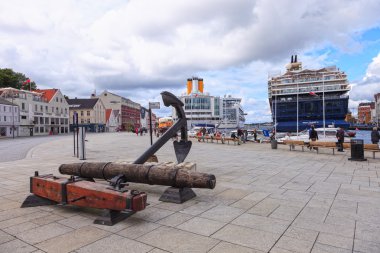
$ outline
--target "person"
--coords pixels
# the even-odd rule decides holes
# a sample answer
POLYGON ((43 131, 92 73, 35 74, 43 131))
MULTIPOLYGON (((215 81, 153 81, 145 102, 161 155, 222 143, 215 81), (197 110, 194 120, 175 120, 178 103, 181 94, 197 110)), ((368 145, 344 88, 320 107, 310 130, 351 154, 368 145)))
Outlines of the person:
POLYGON ((238 145, 240 145, 243 137, 243 132, 239 127, 237 131, 238 141, 238 145))
POLYGON ((338 146, 338 150, 339 152, 343 152, 344 135, 344 129, 343 131, 342 127, 339 127, 338 132, 337 130, 336 136, 338 141, 337 146, 338 146))
POLYGON ((371 138, 372 144, 377 144, 379 143, 380 135, 378 131, 377 127, 374 127, 371 133, 371 138))
POLYGON ((138 137, 139 130, 136 126, 135 131, 135 132, 138 137))
POLYGON ((315 126, 311 126, 311 129, 309 133, 309 140, 314 141, 318 140, 318 134, 314 127, 315 126))
POLYGON ((255 128, 253 132, 254 137, 254 141, 257 142, 257 131, 255 128))

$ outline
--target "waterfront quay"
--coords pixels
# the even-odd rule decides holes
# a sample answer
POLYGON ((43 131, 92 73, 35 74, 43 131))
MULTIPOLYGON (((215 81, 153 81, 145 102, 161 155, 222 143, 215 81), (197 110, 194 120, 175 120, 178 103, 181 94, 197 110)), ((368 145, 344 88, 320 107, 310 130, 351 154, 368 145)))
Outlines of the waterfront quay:
MULTIPOLYGON (((93 209, 64 206, 53 206, 20 208, 21 203, 29 193, 29 178, 37 169, 41 174, 52 173, 59 175, 58 166, 63 163, 81 162, 73 154, 73 137, 68 135, 42 143, 30 149, 23 160, 0 162, 0 252, 149 252, 153 253, 168 252, 272 252, 276 253, 297 252, 380 252, 380 158, 372 159, 370 154, 366 154, 367 162, 348 161, 351 152, 347 151, 334 155, 328 150, 317 153, 313 151, 289 151, 289 146, 279 145, 277 149, 272 149, 270 144, 249 143, 238 145, 193 142, 193 146, 186 161, 197 163, 197 171, 215 174, 217 182, 215 189, 195 189, 196 197, 182 204, 165 203, 157 200, 167 187, 138 184, 130 184, 129 188, 147 192, 149 205, 146 209, 113 226, 94 225, 93 221, 100 212, 93 209)), ((130 133, 120 132, 87 135, 87 161, 132 162, 150 146, 149 135, 140 136, 130 133)), ((157 154, 159 162, 176 161, 172 143, 168 142, 157 154)), ((8 141, 0 140, 0 145, 9 145, 8 141)))

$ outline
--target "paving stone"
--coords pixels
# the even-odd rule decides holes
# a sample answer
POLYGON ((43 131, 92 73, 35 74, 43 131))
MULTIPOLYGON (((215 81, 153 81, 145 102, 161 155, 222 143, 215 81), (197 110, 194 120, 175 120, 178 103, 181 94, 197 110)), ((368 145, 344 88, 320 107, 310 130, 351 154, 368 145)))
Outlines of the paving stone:
POLYGON ((267 216, 269 215, 277 209, 280 205, 274 201, 273 201, 269 199, 265 199, 247 211, 249 213, 258 215, 263 216, 267 216))
POLYGON ((70 252, 76 250, 85 245, 89 244, 98 240, 110 234, 108 232, 94 227, 88 226, 86 227, 82 227, 78 229, 68 233, 46 240, 40 243, 35 245, 37 247, 47 252, 70 252))
POLYGON ((155 223, 149 222, 143 220, 139 220, 141 221, 132 226, 125 228, 127 229, 122 230, 117 233, 118 234, 131 239, 135 239, 142 236, 143 235, 156 229, 162 225, 160 225, 155 223))
POLYGON ((379 242, 380 234, 380 224, 376 224, 372 223, 373 224, 361 222, 360 221, 356 223, 356 227, 355 238, 357 239, 374 242, 379 242))
POLYGON ((300 207, 288 206, 281 205, 275 210, 271 213, 270 213, 269 217, 274 218, 290 221, 293 221, 297 216, 301 210, 301 208, 300 207))
POLYGON ((202 235, 206 236, 210 236, 211 235, 221 228, 226 225, 226 223, 212 220, 199 217, 195 217, 195 218, 189 220, 178 226, 176 227, 182 230, 188 231, 193 233, 202 235))
POLYGON ((297 252, 301 253, 310 252, 311 248, 312 249, 314 242, 301 240, 295 238, 284 236, 282 236, 279 241, 275 244, 275 247, 285 249, 293 252, 297 252))
POLYGON ((290 224, 290 222, 288 221, 282 220, 266 217, 245 213, 240 216, 230 223, 237 225, 244 226, 255 229, 260 230, 266 231, 268 232, 281 234, 287 229, 290 224))
POLYGON ((284 235, 288 237, 294 238, 299 240, 308 241, 314 242, 316 239, 318 235, 318 232, 313 230, 298 228, 299 227, 290 226, 286 231, 284 235))
POLYGON ((317 242, 323 244, 333 246, 338 248, 342 248, 347 249, 352 251, 353 245, 353 238, 341 237, 341 236, 325 233, 320 233, 318 237, 317 242))
POLYGON ((228 225, 211 236, 214 238, 243 246, 263 251, 268 252, 274 244, 280 236, 280 235, 258 230, 253 229, 245 227, 234 225, 228 225))
POLYGON ((162 225, 168 226, 175 227, 193 218, 194 216, 186 214, 179 213, 175 213, 171 215, 162 219, 157 222, 158 223, 162 225))
POLYGON ((152 249, 154 250, 149 251, 149 253, 166 253, 169 251, 165 251, 157 248, 152 249))
POLYGON ((38 227, 38 225, 30 222, 26 222, 17 225, 5 228, 3 230, 8 233, 12 235, 16 235, 24 231, 25 231, 38 227))
POLYGON ((68 218, 58 220, 57 223, 70 227, 75 229, 87 226, 92 224, 93 222, 94 221, 90 219, 79 215, 75 215, 68 218))
POLYGON ((224 222, 228 222, 232 220, 244 212, 245 211, 241 209, 223 205, 218 205, 201 214, 200 217, 211 219, 218 221, 224 222))
POLYGON ((28 243, 33 244, 41 242, 49 239, 69 232, 73 230, 72 229, 63 225, 55 223, 51 223, 46 225, 38 227, 37 228, 22 232, 16 236, 18 237, 18 238, 28 243))
POLYGON ((161 227, 141 237, 137 238, 137 240, 143 243, 165 250, 172 252, 207 252, 216 245, 220 241, 207 237, 198 235, 180 230, 168 227, 161 227))
POLYGON ((16 240, 18 239, 10 241, 0 244, 0 252, 8 253, 26 253, 33 252, 37 250, 38 249, 20 240, 16 240))
POLYGON ((164 218, 174 213, 173 211, 166 210, 153 207, 150 207, 146 209, 141 211, 134 214, 134 217, 137 218, 152 222, 155 222, 164 218))
POLYGON ((367 252, 376 253, 380 252, 380 243, 376 242, 372 242, 356 239, 354 241, 354 251, 361 252, 367 252))
POLYGON ((0 244, 10 241, 15 239, 15 237, 11 235, 0 230, 0 244))
POLYGON ((111 235, 93 243, 76 250, 76 252, 81 253, 101 253, 108 252, 119 253, 117 252, 124 253, 136 253, 151 252, 155 252, 159 253, 160 250, 156 251, 150 251, 154 248, 148 245, 117 235, 111 235))
POLYGON ((263 251, 259 251, 254 249, 249 248, 234 244, 225 242, 222 241, 212 249, 209 253, 231 253, 235 252, 242 253, 263 253, 263 251))
POLYGON ((351 250, 340 248, 329 245, 319 243, 315 243, 315 244, 311 252, 314 253, 348 253, 352 252, 351 250))

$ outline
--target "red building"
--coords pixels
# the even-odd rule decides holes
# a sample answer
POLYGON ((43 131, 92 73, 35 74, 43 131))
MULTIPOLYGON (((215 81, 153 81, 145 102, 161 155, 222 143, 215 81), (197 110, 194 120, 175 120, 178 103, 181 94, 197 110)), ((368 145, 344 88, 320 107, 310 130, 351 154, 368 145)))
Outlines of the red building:
POLYGON ((366 103, 360 103, 358 107, 358 123, 363 124, 368 124, 372 122, 371 111, 372 110, 375 108, 375 103, 373 102, 370 102, 366 103))

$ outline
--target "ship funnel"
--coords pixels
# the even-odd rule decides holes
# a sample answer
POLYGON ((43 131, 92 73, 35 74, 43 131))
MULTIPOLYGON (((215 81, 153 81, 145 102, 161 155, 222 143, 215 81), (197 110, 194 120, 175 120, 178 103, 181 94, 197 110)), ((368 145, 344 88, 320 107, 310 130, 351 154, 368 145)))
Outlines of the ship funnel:
POLYGON ((291 57, 291 63, 293 63, 293 54, 291 57))
POLYGON ((295 55, 295 59, 294 62, 297 63, 297 55, 295 55))

